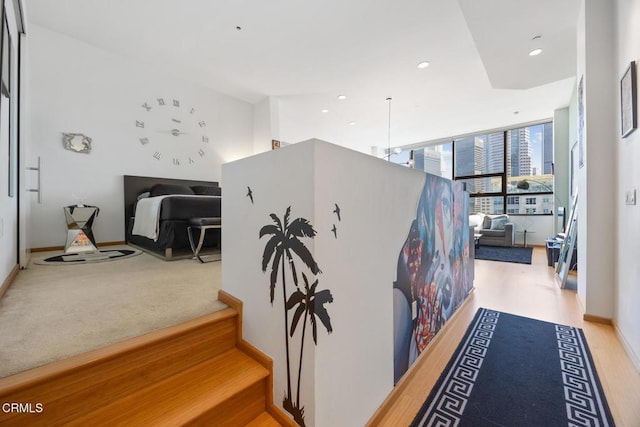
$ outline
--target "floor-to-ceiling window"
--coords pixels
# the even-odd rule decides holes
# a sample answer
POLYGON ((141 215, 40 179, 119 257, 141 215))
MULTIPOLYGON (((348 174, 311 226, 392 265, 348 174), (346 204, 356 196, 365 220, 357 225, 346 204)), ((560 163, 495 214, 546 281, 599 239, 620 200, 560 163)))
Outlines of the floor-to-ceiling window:
POLYGON ((470 213, 482 212, 487 214, 538 215, 552 214, 555 199, 553 185, 553 122, 545 122, 536 124, 516 127, 495 131, 478 133, 458 138, 442 143, 406 150, 390 159, 395 162, 412 166, 426 172, 463 182, 470 194, 470 213))

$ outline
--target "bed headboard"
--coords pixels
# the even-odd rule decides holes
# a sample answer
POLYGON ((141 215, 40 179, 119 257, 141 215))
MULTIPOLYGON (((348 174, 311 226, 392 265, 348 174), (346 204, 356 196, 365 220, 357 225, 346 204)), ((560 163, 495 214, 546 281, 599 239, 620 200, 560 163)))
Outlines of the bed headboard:
POLYGON ((150 190, 153 185, 158 184, 167 184, 193 186, 197 185, 212 186, 218 186, 220 183, 213 181, 202 181, 164 178, 150 177, 134 176, 124 175, 124 224, 125 236, 127 236, 127 229, 130 217, 133 216, 134 207, 137 202, 137 197, 142 193, 150 190))

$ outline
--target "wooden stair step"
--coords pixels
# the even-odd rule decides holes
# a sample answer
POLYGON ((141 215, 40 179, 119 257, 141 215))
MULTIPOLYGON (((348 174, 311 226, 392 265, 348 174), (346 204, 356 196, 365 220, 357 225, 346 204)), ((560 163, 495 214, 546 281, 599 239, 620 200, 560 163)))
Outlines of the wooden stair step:
POLYGON ((263 412, 246 425, 245 427, 281 427, 281 424, 267 412, 263 412))
POLYGON ((46 426, 67 421, 100 408, 107 402, 112 402, 213 358, 236 347, 238 310, 227 308, 192 320, 72 357, 5 378, 0 379, 0 402, 30 402, 36 396, 46 409, 43 416, 34 417, 28 414, 0 413, 0 425, 22 425, 26 422, 34 426, 46 426))
POLYGON ((269 374, 268 370, 238 349, 232 349, 216 357, 120 399, 73 421, 67 425, 87 426, 103 424, 107 419, 110 426, 126 425, 131 426, 175 426, 197 421, 202 422, 211 421, 218 425, 243 425, 255 418, 266 406, 266 380, 269 374))

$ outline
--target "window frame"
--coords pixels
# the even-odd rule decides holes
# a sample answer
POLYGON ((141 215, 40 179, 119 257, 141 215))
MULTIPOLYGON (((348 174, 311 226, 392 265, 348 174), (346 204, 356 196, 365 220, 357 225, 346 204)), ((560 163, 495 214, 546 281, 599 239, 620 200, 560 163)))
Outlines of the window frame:
MULTIPOLYGON (((470 199, 481 197, 503 197, 503 207, 502 212, 493 212, 497 214, 504 214, 509 210, 508 205, 508 197, 514 196, 518 197, 523 196, 555 195, 555 188, 551 187, 553 191, 540 191, 534 192, 524 191, 508 192, 508 170, 507 166, 508 152, 508 132, 518 129, 539 125, 543 125, 549 123, 553 123, 553 120, 546 120, 538 123, 526 124, 501 130, 503 134, 503 171, 498 173, 490 173, 456 176, 456 139, 462 138, 453 138, 450 143, 452 144, 452 181, 463 180, 489 178, 501 178, 502 183, 500 192, 469 192, 470 199)), ((521 216, 534 215, 538 216, 553 215, 553 211, 546 213, 511 213, 508 215, 521 216)), ((490 132, 476 132, 472 136, 497 133, 501 131, 490 132)), ((526 201, 524 205, 518 204, 520 206, 527 206, 526 201)), ((530 208, 524 208, 528 211, 530 208)), ((552 197, 552 203, 554 202, 552 197)))

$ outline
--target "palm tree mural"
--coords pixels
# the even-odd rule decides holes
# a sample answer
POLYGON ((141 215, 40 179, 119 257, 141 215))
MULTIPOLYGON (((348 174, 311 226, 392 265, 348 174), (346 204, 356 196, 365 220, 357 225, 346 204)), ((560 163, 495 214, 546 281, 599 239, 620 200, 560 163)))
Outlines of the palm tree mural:
POLYGON ((286 306, 287 311, 297 307, 292 320, 290 335, 293 336, 301 316, 304 312, 304 316, 300 354, 298 375, 297 394, 296 401, 299 402, 300 398, 300 383, 304 345, 304 341, 307 319, 310 320, 312 327, 312 334, 314 342, 317 346, 317 325, 316 316, 318 317, 326 329, 328 333, 332 332, 331 320, 324 305, 333 302, 333 298, 329 290, 322 290, 316 294, 316 288, 318 284, 317 278, 310 288, 308 279, 304 273, 302 273, 304 284, 304 292, 299 288, 296 289, 289 299, 286 306))
POLYGON ((271 265, 270 280, 270 301, 273 305, 276 284, 279 270, 281 270, 282 290, 284 313, 284 324, 287 374, 287 392, 283 400, 283 407, 292 415, 297 423, 304 427, 304 408, 300 403, 299 395, 304 341, 306 330, 306 321, 310 314, 314 341, 317 346, 317 328, 316 315, 330 334, 332 330, 329 316, 323 305, 333 301, 331 293, 327 290, 316 293, 317 279, 309 289, 307 276, 302 273, 305 284, 305 293, 300 290, 294 255, 309 269, 314 276, 322 273, 311 253, 300 239, 305 237, 313 238, 317 235, 310 222, 302 217, 289 221, 292 207, 288 206, 282 221, 275 213, 269 214, 274 223, 262 227, 259 233, 259 239, 270 234, 271 238, 266 243, 262 259, 262 271, 266 272, 271 265), (289 340, 289 320, 288 311, 297 306, 291 329, 291 338, 301 316, 305 314, 301 345, 296 402, 292 400, 289 340), (289 300, 287 297, 286 278, 286 263, 289 264, 294 284, 296 289, 289 300))

